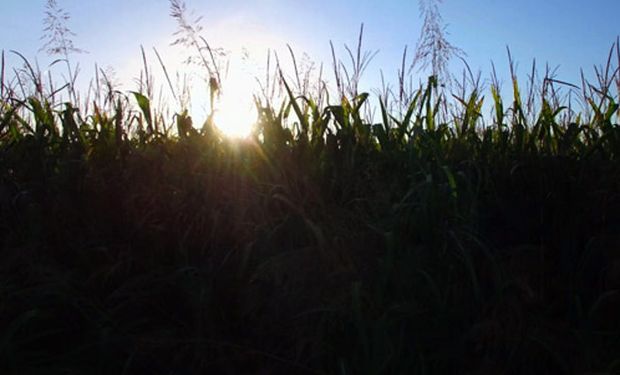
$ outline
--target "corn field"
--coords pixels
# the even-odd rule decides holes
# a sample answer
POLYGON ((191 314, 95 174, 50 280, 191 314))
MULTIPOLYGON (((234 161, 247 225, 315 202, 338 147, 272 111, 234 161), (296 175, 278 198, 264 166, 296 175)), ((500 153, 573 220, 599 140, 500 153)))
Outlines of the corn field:
MULTIPOLYGON (((414 89, 376 95, 357 91, 354 74, 344 79, 335 63, 337 91, 304 89, 304 76, 292 80, 277 71, 273 78, 281 93, 277 99, 256 95, 257 123, 249 138, 226 138, 211 115, 199 122, 184 108, 158 108, 147 81, 141 91, 121 92, 103 84, 85 101, 71 83, 56 88, 28 61, 12 75, 2 53, 0 105, 0 371, 4 374, 488 374, 617 373, 620 368, 620 209, 619 42, 614 43, 605 69, 597 70, 597 82, 576 87, 549 77, 521 86, 513 70, 508 98, 494 79, 485 86, 471 73, 452 91, 443 90, 436 75, 414 89)), ((220 81, 209 82, 212 102, 220 81)), ((360 72, 368 55, 357 53, 360 72)))

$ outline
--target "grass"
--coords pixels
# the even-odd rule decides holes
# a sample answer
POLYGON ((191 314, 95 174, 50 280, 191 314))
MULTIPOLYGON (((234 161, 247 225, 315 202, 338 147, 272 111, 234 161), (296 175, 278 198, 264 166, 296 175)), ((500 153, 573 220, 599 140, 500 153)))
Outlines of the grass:
MULTIPOLYGON (((311 92, 298 71, 296 85, 276 75, 274 83, 282 88, 281 106, 274 98, 257 97, 259 116, 254 134, 246 140, 229 140, 220 133, 211 115, 200 125, 181 107, 173 117, 155 105, 148 87, 126 95, 100 85, 94 101, 81 105, 72 86, 48 88, 36 67, 29 66, 9 79, 2 54, 0 117, 0 219, 3 260, 0 264, 0 368, 4 374, 206 374, 304 373, 311 374, 450 374, 616 373, 620 362, 620 236, 618 71, 613 68, 620 46, 615 42, 605 68, 597 71, 598 85, 583 84, 580 112, 563 92, 575 90, 547 74, 538 85, 533 79, 525 94, 512 73, 513 98, 502 98, 496 77, 486 89, 472 73, 452 93, 441 89, 435 76, 418 89, 386 91, 377 98, 356 90, 360 75, 370 55, 349 49, 354 66, 352 75, 333 57, 340 98, 329 98, 328 91, 311 92), (379 122, 370 120, 371 100, 377 100, 379 122), (482 113, 485 98, 492 99, 492 116, 482 113), (64 90, 70 90, 71 103, 57 99, 64 90)), ((215 62, 206 40, 192 39, 195 45, 215 62)), ((212 83, 212 98, 220 82, 212 83)))

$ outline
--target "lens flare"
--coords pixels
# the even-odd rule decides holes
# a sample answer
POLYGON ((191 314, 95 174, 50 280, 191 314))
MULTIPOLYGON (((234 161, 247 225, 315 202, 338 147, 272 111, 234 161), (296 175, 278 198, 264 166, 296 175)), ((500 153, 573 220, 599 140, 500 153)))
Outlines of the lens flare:
POLYGON ((246 138, 252 133, 257 117, 257 112, 252 100, 253 94, 249 86, 241 84, 234 79, 225 81, 223 90, 215 106, 214 121, 215 124, 221 132, 230 137, 237 138, 246 138))

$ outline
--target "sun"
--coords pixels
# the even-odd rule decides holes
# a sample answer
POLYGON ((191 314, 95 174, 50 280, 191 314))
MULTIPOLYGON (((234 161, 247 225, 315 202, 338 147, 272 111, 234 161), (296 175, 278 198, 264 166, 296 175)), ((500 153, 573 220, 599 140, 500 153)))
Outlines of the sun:
MULTIPOLYGON (((211 109, 209 85, 201 84, 192 88, 191 95, 193 104, 198 104, 193 107, 195 117, 201 117, 213 115, 213 123, 223 135, 232 138, 247 138, 254 132, 259 115, 254 99, 256 94, 262 93, 261 82, 268 67, 273 46, 286 45, 286 41, 281 37, 273 34, 261 26, 242 17, 225 20, 214 25, 213 38, 211 45, 220 46, 226 50, 225 56, 215 65, 222 70, 216 71, 220 90, 211 109)), ((198 70, 191 76, 205 79, 204 71, 198 70)))
POLYGON ((257 118, 257 112, 253 102, 253 93, 250 87, 238 84, 229 80, 224 83, 222 93, 215 103, 214 122, 218 129, 228 137, 237 138, 247 138, 253 131, 257 118))
POLYGON ((237 138, 246 138, 251 135, 258 117, 254 99, 255 88, 254 84, 255 80, 250 72, 243 68, 242 61, 234 60, 229 63, 233 66, 222 79, 220 90, 220 94, 214 104, 214 122, 218 129, 228 137, 237 138))

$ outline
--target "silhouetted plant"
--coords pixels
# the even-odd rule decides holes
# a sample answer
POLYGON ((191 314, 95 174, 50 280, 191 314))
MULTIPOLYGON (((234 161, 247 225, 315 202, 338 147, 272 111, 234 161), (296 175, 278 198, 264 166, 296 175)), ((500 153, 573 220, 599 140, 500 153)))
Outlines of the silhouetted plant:
POLYGON ((181 0, 170 0, 170 15, 177 23, 178 29, 174 34, 177 38, 170 44, 174 46, 178 45, 187 47, 192 49, 197 53, 187 58, 186 64, 197 64, 207 70, 209 76, 208 79, 210 87, 214 84, 221 85, 220 64, 218 59, 227 55, 222 48, 212 48, 205 38, 200 34, 204 31, 201 22, 204 17, 198 16, 192 19, 192 12, 188 11, 185 1, 181 0))
POLYGON ((66 65, 68 76, 67 81, 71 96, 74 101, 76 100, 75 89, 75 81, 77 77, 78 69, 73 70, 70 62, 69 55, 73 53, 85 53, 86 51, 76 47, 73 42, 72 37, 77 35, 67 26, 70 19, 70 14, 59 6, 56 0, 47 0, 45 13, 45 17, 43 21, 44 29, 44 33, 41 39, 45 42, 39 51, 45 51, 48 55, 61 57, 66 65))
POLYGON ((420 11, 424 20, 417 45, 416 51, 412 65, 419 64, 419 69, 423 70, 430 67, 432 76, 436 76, 440 85, 449 85, 451 80, 449 72, 449 62, 452 57, 461 57, 465 54, 464 51, 450 43, 447 39, 448 34, 439 9, 439 4, 444 0, 419 0, 420 11))

